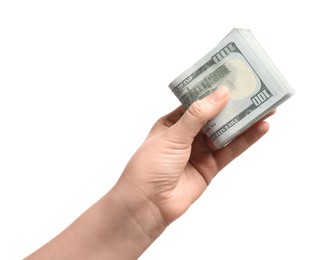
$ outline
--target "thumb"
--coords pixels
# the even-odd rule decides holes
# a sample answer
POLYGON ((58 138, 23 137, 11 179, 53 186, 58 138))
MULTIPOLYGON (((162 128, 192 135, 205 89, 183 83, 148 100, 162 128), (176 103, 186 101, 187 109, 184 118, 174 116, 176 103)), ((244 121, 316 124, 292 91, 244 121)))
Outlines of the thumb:
POLYGON ((192 143, 194 138, 199 132, 207 122, 220 113, 226 104, 229 98, 229 91, 227 87, 224 86, 219 88, 211 94, 204 98, 193 103, 186 111, 176 124, 171 127, 172 135, 176 137, 179 142, 182 141, 188 144, 192 143))

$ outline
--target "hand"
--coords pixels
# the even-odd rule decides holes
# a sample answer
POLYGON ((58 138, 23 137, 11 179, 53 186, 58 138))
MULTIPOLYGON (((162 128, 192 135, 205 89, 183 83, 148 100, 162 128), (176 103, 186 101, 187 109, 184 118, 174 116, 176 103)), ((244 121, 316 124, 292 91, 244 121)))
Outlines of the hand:
MULTIPOLYGON (((227 88, 223 87, 207 97, 192 104, 187 111, 180 107, 157 121, 145 141, 130 160, 116 186, 122 196, 122 200, 128 196, 133 196, 135 200, 139 197, 148 201, 152 208, 158 208, 157 213, 152 213, 158 217, 164 226, 169 224, 184 213, 188 208, 203 192, 219 171, 263 136, 269 129, 268 122, 260 121, 224 148, 217 150, 201 130, 205 124, 222 110, 228 101, 229 95, 227 88)), ((125 203, 133 212, 133 207, 127 198, 125 203)))
POLYGON ((226 88, 221 88, 209 96, 192 104, 190 108, 186 111, 181 107, 157 121, 145 141, 130 160, 117 183, 106 195, 93 205, 59 235, 25 259, 137 259, 165 229, 169 224, 184 213, 188 208, 204 191, 216 174, 230 162, 263 136, 269 129, 268 123, 260 121, 224 148, 217 150, 200 129, 224 108, 229 98, 229 93, 226 88))

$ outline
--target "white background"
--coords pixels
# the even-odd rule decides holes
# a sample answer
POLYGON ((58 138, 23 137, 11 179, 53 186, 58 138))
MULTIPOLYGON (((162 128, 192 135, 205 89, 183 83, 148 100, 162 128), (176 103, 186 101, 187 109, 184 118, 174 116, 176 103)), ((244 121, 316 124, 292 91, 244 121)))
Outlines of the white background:
POLYGON ((20 259, 32 252, 61 231, 113 186, 130 157, 142 142, 155 121, 178 106, 179 102, 167 87, 171 81, 215 46, 233 27, 249 28, 296 92, 295 96, 281 106, 275 116, 270 119, 271 131, 258 143, 221 172, 202 197, 145 252, 141 259, 327 259, 327 225, 326 114, 326 25, 327 20, 323 1, 211 1, 207 0, 197 1, 68 1, 24 1, 0 0, 0 259, 20 259))

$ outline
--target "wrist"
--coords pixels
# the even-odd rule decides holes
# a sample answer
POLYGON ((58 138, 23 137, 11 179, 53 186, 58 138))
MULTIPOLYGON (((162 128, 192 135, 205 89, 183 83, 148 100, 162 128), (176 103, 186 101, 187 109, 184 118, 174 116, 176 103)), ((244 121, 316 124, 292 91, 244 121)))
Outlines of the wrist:
POLYGON ((115 201, 116 207, 119 208, 122 213, 122 221, 132 226, 127 230, 133 230, 135 237, 131 236, 128 238, 131 239, 132 244, 134 238, 136 243, 135 245, 139 245, 145 249, 155 240, 156 240, 165 229, 167 225, 162 216, 161 212, 157 206, 139 190, 133 185, 125 185, 118 182, 110 192, 105 196, 108 196, 108 199, 115 201), (141 241, 145 242, 141 245, 141 241), (140 241, 141 236, 142 240, 140 241))

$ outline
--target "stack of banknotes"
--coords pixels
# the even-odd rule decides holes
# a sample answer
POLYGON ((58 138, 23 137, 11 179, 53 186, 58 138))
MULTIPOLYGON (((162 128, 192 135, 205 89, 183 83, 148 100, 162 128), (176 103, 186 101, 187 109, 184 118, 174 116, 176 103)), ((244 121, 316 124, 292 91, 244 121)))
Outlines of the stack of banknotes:
POLYGON ((294 94, 293 90, 272 62, 262 47, 253 35, 251 31, 247 29, 238 29, 234 28, 218 45, 201 59, 170 83, 169 86, 172 91, 178 98, 186 109, 194 102, 207 96, 221 86, 226 86, 230 92, 230 99, 222 112, 206 124, 203 130, 218 149, 223 147, 267 114, 294 94))

